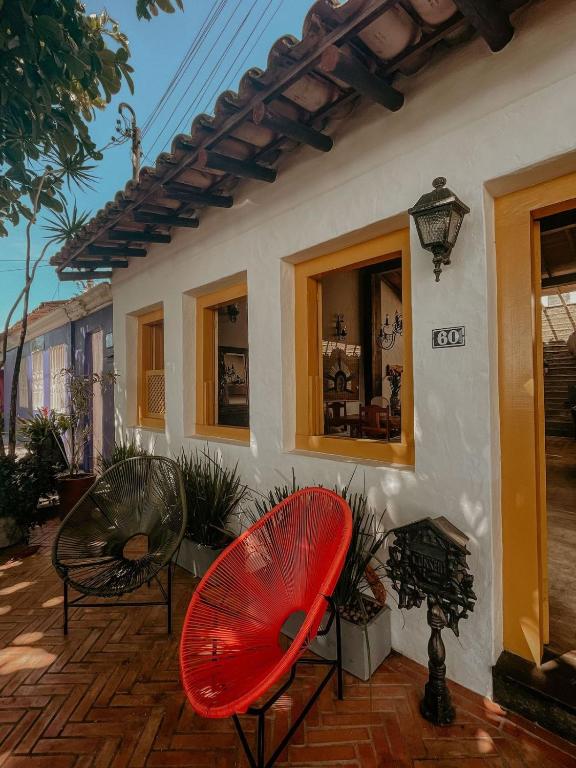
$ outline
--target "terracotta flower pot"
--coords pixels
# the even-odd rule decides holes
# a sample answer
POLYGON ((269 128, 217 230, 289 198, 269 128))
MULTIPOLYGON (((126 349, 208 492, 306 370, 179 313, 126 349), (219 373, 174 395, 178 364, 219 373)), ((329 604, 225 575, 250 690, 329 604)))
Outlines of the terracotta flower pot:
POLYGON ((61 520, 70 512, 75 505, 93 484, 96 478, 95 474, 83 474, 71 477, 67 475, 57 477, 57 489, 59 497, 59 513, 61 520))

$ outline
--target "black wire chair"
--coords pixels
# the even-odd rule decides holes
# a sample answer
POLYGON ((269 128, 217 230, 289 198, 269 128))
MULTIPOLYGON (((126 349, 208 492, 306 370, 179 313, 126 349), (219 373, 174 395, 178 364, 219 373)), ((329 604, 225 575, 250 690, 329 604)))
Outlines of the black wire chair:
POLYGON ((88 597, 117 598, 154 581, 158 582, 163 600, 151 602, 120 602, 121 606, 163 605, 167 607, 168 633, 172 631, 172 560, 181 543, 186 525, 186 499, 180 469, 175 462, 164 457, 136 457, 121 462, 108 469, 93 485, 64 519, 54 541, 52 555, 53 565, 64 583, 64 634, 68 634, 68 611, 71 606, 94 607, 109 607, 109 603, 87 602, 88 597), (163 568, 167 568, 167 582, 165 587, 159 577, 163 568), (79 597, 69 601, 69 588, 81 593, 79 597), (142 551, 147 539, 147 551, 142 551))

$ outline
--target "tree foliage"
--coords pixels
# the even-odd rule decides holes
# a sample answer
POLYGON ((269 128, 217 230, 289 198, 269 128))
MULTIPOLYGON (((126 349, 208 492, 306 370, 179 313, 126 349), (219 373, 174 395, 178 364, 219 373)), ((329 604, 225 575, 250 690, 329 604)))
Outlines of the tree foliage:
POLYGON ((150 20, 153 16, 157 16, 159 11, 162 11, 166 13, 175 13, 176 7, 183 11, 183 0, 137 0, 136 8, 137 16, 140 19, 150 20))
MULTIPOLYGON (((132 91, 130 72, 128 40, 107 12, 88 15, 79 0, 0 0, 0 235, 7 235, 5 221, 17 225, 21 216, 31 218, 32 210, 25 200, 33 198, 47 161, 54 156, 60 160, 72 156, 100 159, 101 154, 90 136, 89 128, 95 109, 103 107, 120 89, 124 78, 132 91)), ((55 189, 45 183, 38 200, 39 205, 61 212, 62 206, 55 189)))

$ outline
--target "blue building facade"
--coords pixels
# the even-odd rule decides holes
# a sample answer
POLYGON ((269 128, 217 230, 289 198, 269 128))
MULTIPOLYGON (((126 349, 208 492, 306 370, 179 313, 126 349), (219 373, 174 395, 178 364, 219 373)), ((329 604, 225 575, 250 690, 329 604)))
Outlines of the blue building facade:
MULTIPOLYGON (((105 375, 114 372, 113 311, 109 284, 101 284, 66 302, 52 302, 42 305, 30 314, 27 338, 23 350, 18 388, 17 416, 28 419, 40 408, 65 412, 67 405, 64 378, 58 375, 63 369, 73 366, 77 374, 99 373, 105 375)), ((114 441, 114 387, 108 386, 95 391, 90 413, 92 437, 85 456, 85 470, 96 466, 99 455, 108 455, 114 441)), ((17 325, 10 331, 4 378, 3 407, 6 421, 8 417, 19 329, 17 325)))

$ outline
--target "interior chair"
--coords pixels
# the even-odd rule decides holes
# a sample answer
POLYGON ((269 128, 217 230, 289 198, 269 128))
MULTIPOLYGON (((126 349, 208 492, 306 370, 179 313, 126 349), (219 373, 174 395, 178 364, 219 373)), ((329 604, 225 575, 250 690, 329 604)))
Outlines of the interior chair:
POLYGON ((347 430, 346 424, 342 420, 347 418, 347 410, 346 401, 325 402, 326 418, 325 434, 342 432, 347 430))
POLYGON ((372 404, 360 406, 360 420, 362 437, 369 438, 384 439, 388 440, 390 437, 390 408, 372 404))
POLYGON ((158 582, 163 600, 150 602, 120 602, 121 606, 166 605, 168 633, 172 628, 172 560, 182 541, 186 524, 186 500, 180 469, 173 460, 163 457, 135 457, 114 465, 99 477, 61 523, 53 545, 52 556, 53 564, 64 585, 64 633, 68 634, 68 613, 71 606, 96 607, 109 607, 110 603, 88 602, 89 597, 114 598, 133 592, 146 583, 158 582), (79 597, 69 601, 69 589, 80 593, 79 597), (165 569, 167 574, 166 585, 160 579, 160 572, 165 569))
POLYGON ((308 488, 293 494, 271 510, 228 547, 208 570, 192 597, 184 623, 180 648, 181 677, 186 694, 194 710, 205 718, 232 718, 251 768, 268 768, 273 765, 320 694, 336 672, 339 699, 343 696, 340 631, 340 619, 331 597, 341 571, 351 538, 352 518, 349 506, 340 496, 326 489, 308 488), (329 668, 315 692, 282 740, 266 759, 265 714, 294 681, 297 666, 305 664, 323 665, 329 668), (337 658, 330 661, 304 655, 310 641, 331 629, 335 619, 337 658), (306 617, 287 651, 283 649, 280 640, 282 628, 289 616, 302 612, 306 617), (244 713, 257 717, 256 754, 252 751, 239 719, 244 713), (265 701, 256 706, 256 702, 279 683, 285 674, 289 676, 265 701), (320 625, 326 613, 328 621, 321 630, 320 625))

